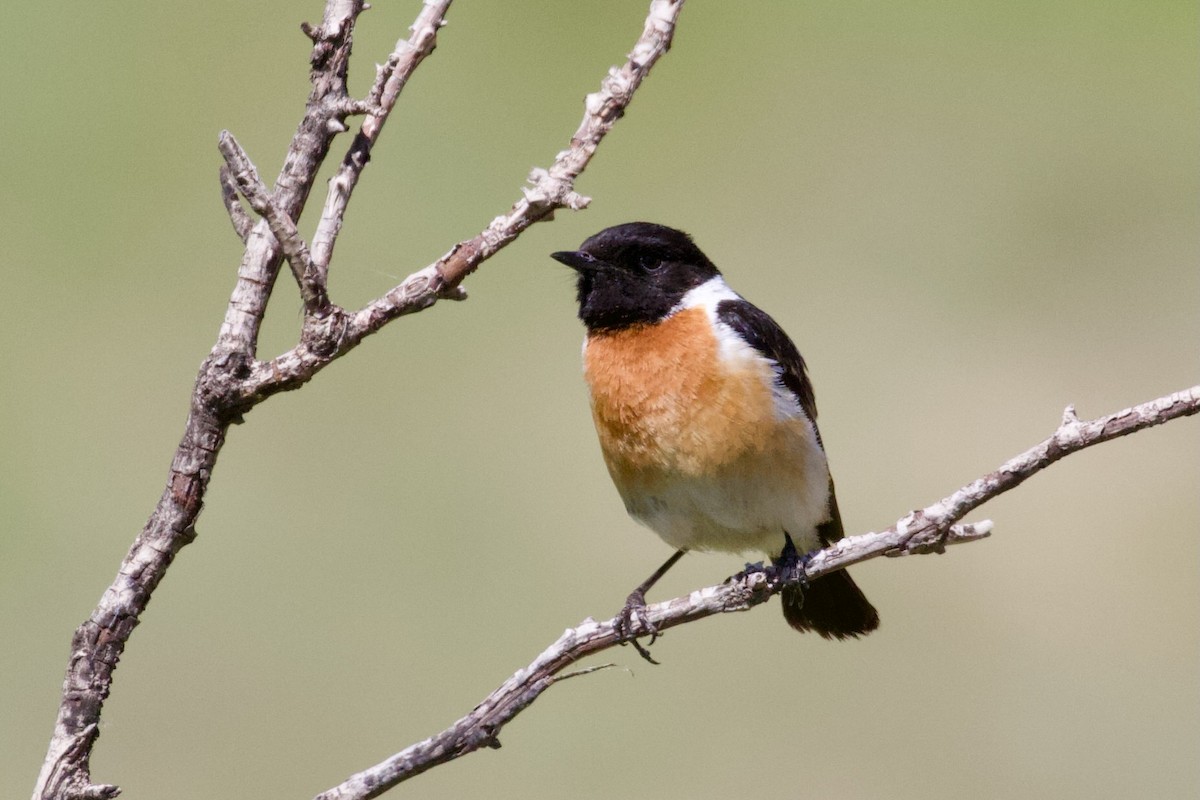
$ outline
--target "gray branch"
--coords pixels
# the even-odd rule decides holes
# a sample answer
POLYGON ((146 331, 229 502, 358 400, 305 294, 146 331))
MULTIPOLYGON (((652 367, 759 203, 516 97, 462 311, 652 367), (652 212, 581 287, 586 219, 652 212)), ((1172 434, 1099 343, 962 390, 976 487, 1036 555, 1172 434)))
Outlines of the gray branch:
POLYGON ((255 167, 241 146, 229 131, 222 131, 218 140, 218 148, 222 154, 235 184, 254 210, 260 214, 267 223, 291 268, 299 289, 306 314, 321 318, 330 312, 330 303, 325 283, 326 273, 315 268, 307 246, 291 218, 276 204, 271 194, 262 182, 255 167))
MULTIPOLYGON (((461 281, 535 222, 552 219, 556 209, 583 209, 591 200, 575 192, 574 183, 591 159, 601 141, 625 111, 635 92, 657 61, 668 51, 684 0, 653 0, 642 32, 623 66, 611 69, 598 90, 585 98, 583 118, 568 147, 557 155, 548 169, 534 169, 520 199, 504 215, 497 217, 475 237, 459 242, 434 263, 412 273, 394 288, 354 313, 337 308, 326 318, 309 326, 301 343, 271 361, 255 363, 244 386, 246 402, 252 404, 276 392, 295 388, 311 379, 321 369, 396 318, 428 308, 441 299, 464 299, 461 281)), ((332 180, 324 212, 338 219, 337 225, 322 220, 313 246, 314 258, 319 265, 331 250, 344 200, 357 181, 357 171, 346 163, 332 180)), ((386 88, 381 108, 390 108, 386 88)), ((361 134, 350 149, 361 147, 361 134)))
MULTIPOLYGON (((718 614, 744 611, 762 604, 784 588, 876 557, 939 553, 948 545, 977 541, 991 534, 991 521, 961 525, 960 520, 981 504, 1005 492, 1064 457, 1079 450, 1175 419, 1200 413, 1200 385, 1090 421, 1080 421, 1069 406, 1055 434, 929 507, 911 512, 884 531, 847 537, 811 555, 802 573, 770 567, 748 569, 721 584, 702 588, 684 596, 647 606, 643 619, 634 616, 634 635, 647 635, 647 624, 661 631, 718 614)), ((518 671, 470 712, 441 733, 413 745, 317 796, 316 800, 367 800, 422 772, 485 747, 498 747, 500 730, 556 682, 578 673, 562 671, 577 666, 579 660, 630 640, 617 631, 618 617, 603 621, 589 619, 566 631, 526 667, 518 671)))
POLYGON ((241 241, 245 244, 255 223, 240 204, 238 186, 228 166, 222 166, 219 172, 222 194, 222 198, 235 231, 241 241))

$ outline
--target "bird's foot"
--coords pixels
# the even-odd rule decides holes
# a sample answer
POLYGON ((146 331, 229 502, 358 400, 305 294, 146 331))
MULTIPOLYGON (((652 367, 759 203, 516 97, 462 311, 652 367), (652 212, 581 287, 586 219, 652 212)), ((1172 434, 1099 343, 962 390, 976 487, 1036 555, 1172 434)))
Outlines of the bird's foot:
POLYGON ((811 559, 811 553, 799 554, 791 537, 785 533, 785 545, 780 555, 772 559, 772 563, 781 579, 785 581, 796 580, 801 590, 806 590, 810 587, 807 578, 806 568, 811 559))
POLYGON ((624 606, 618 615, 614 626, 621 645, 631 644, 642 658, 652 664, 659 664, 650 654, 648 646, 652 646, 659 636, 659 631, 645 614, 646 603, 644 590, 638 589, 629 595, 624 606), (648 645, 642 645, 637 639, 637 630, 648 632, 651 638, 648 645))

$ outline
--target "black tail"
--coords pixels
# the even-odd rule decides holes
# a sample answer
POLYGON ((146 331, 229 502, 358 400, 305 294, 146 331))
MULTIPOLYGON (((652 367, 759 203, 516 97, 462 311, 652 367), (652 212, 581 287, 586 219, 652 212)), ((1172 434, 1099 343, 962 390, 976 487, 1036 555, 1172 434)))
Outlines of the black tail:
POLYGON ((791 627, 801 632, 814 631, 824 638, 842 639, 866 635, 879 626, 878 613, 844 569, 812 581, 808 588, 788 587, 781 592, 784 616, 791 627))

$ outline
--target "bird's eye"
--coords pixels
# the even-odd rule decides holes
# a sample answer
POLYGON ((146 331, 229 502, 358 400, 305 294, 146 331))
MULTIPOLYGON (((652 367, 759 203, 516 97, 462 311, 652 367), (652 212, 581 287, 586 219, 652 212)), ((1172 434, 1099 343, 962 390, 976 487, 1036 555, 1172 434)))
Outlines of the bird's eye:
POLYGON ((639 265, 644 272, 655 272, 662 268, 663 261, 655 255, 650 253, 644 253, 639 256, 638 261, 639 265))

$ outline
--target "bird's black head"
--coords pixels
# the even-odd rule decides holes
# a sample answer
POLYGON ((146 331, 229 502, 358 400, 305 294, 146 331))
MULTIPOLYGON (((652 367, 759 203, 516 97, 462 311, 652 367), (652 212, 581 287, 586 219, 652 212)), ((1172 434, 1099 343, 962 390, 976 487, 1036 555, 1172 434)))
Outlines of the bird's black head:
POLYGON ((686 292, 720 274, 715 265, 703 254, 686 233, 672 228, 645 222, 633 222, 605 229, 584 241, 579 250, 556 252, 550 256, 577 271, 579 315, 589 331, 617 330, 641 323, 651 323, 662 319, 680 302, 686 292))

